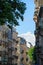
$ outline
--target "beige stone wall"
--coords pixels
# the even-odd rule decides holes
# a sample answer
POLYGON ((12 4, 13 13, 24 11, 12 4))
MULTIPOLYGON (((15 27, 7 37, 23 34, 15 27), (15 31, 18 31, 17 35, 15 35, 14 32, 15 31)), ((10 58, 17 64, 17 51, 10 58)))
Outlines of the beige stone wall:
POLYGON ((35 9, 34 13, 35 11, 33 19, 36 23, 37 21, 37 17, 39 13, 40 7, 43 6, 43 0, 34 0, 35 5, 35 9))
POLYGON ((22 43, 24 44, 20 44, 20 63, 24 63, 22 64, 26 65, 30 62, 26 61, 27 57, 29 61, 29 59, 26 53, 28 49, 25 42, 22 43), (21 62, 22 57, 23 59, 21 62), (22 52, 23 52, 23 53, 22 54, 22 52))
MULTIPOLYGON (((9 39, 7 35, 8 35, 7 31, 9 31, 10 30, 11 31, 6 25, 2 25, 4 26, 0 26, 0 41, 3 41, 1 42, 0 42, 1 46, 0 44, 0 53, 2 51, 3 52, 0 56, 0 62, 3 55, 4 51, 6 51, 8 55, 7 56, 9 56, 10 58, 11 54, 12 52, 12 57, 13 56, 15 55, 14 51, 15 45, 17 40, 17 35, 16 31, 14 32, 13 33, 14 38, 13 36, 14 40, 10 39, 9 39), (14 50, 11 52, 7 50, 9 49, 14 50), (4 37, 3 35, 4 33, 4 37), (7 47, 6 45, 7 43, 7 47), (6 32, 6 35, 5 33, 6 32), (5 44, 5 42, 6 42, 6 43, 5 44)), ((16 60, 12 60, 13 64, 15 61, 16 60)), ((6 57, 6 53, 5 55, 6 57)), ((15 57, 13 57, 13 58, 14 58, 15 57)), ((17 60, 16 61, 17 63, 17 60)))
POLYGON ((38 7, 43 6, 43 0, 34 0, 34 1, 36 5, 36 7, 38 7))
MULTIPOLYGON (((26 43, 24 42, 24 44, 23 44, 22 45, 20 44, 20 38, 17 36, 19 34, 15 30, 12 35, 13 40, 12 39, 8 39, 8 37, 6 36, 6 34, 4 34, 4 36, 3 36, 3 32, 10 30, 7 26, 3 26, 1 27, 2 29, 0 30, 0 40, 4 41, 2 43, 0 42, 0 44, 2 44, 2 45, 0 45, 0 51, 4 52, 3 51, 6 51, 7 52, 7 54, 9 54, 7 55, 8 56, 8 55, 11 56, 11 51, 8 51, 8 46, 10 49, 13 49, 13 51, 12 51, 13 60, 12 61, 13 64, 16 64, 17 63, 18 65, 20 65, 21 62, 21 57, 23 57, 25 59, 23 60, 23 64, 25 64, 26 65, 28 63, 28 61, 26 61, 27 55, 26 55, 26 52, 27 52, 27 47, 26 47, 26 43), (22 55, 20 50, 20 48, 22 48, 24 52, 23 53, 22 55), (17 56, 18 58, 14 58, 14 55, 16 57, 17 56), (5 43, 5 42, 7 42, 5 43), (5 45, 5 44, 7 44, 5 45)), ((0 60, 1 60, 1 56, 0 56, 0 60)), ((3 55, 3 54, 0 54, 3 55)))

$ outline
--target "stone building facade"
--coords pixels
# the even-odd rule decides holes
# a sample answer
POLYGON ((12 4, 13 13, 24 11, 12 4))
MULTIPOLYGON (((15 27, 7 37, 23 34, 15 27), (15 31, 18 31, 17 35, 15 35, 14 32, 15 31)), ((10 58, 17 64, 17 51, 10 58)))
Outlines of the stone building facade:
POLYGON ((20 65, 29 65, 29 58, 27 54, 28 49, 26 45, 26 40, 24 38, 20 37, 19 36, 20 40, 20 65))
POLYGON ((9 29, 6 25, 0 26, 0 65, 15 65, 16 63, 13 62, 15 61, 15 56, 17 60, 18 56, 15 55, 15 47, 14 46, 15 46, 15 43, 19 43, 17 42, 17 32, 16 31, 13 31, 13 34, 11 35, 11 29, 9 29), (15 36, 14 35, 15 35, 15 36), (12 37, 11 37, 12 36, 12 37), (14 36, 14 37, 13 37, 14 36))
POLYGON ((26 52, 27 51, 26 40, 25 40, 22 38, 18 37, 18 34, 14 28, 13 27, 12 32, 11 34, 11 29, 10 29, 5 25, 1 26, 0 27, 0 65, 24 65, 28 64, 28 58, 26 52))
POLYGON ((37 0, 33 1, 35 2, 35 7, 34 18, 33 18, 35 22, 36 26, 35 34, 36 40, 36 56, 37 64, 39 65, 43 65, 43 0, 37 0))

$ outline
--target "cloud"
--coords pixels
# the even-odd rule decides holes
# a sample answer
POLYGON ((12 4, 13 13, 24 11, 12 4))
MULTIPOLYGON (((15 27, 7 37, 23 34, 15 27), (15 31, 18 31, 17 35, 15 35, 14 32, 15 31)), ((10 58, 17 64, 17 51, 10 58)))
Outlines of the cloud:
POLYGON ((27 45, 29 48, 30 46, 28 42, 31 42, 34 47, 35 43, 35 35, 30 32, 26 32, 28 33, 24 33, 18 36, 25 38, 27 42, 27 45))

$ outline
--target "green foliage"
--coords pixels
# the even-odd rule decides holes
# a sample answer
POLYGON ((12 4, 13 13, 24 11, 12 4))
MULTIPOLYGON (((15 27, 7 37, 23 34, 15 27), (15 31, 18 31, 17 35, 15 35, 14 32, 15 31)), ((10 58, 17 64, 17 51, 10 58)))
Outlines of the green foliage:
POLYGON ((37 63, 36 54, 36 46, 34 47, 33 56, 33 60, 36 64, 37 63))
POLYGON ((25 3, 20 1, 21 0, 0 0, 0 25, 2 25, 6 23, 7 22, 11 24, 13 23, 15 25, 19 25, 18 21, 19 19, 19 18, 23 21, 24 18, 23 17, 24 13, 26 9, 26 4, 25 3))
POLYGON ((37 62, 36 57, 36 47, 35 46, 33 47, 28 50, 28 54, 30 58, 30 60, 34 61, 35 64, 37 62))
POLYGON ((28 54, 31 60, 33 60, 33 55, 34 47, 33 47, 28 50, 28 54))

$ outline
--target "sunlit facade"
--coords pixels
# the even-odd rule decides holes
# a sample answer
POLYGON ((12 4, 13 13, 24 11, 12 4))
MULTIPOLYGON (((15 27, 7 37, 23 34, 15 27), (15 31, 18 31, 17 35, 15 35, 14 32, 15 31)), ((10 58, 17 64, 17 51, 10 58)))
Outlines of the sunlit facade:
POLYGON ((26 45, 26 40, 20 37, 18 37, 18 34, 14 28, 13 28, 11 32, 11 29, 10 29, 5 25, 2 26, 0 26, 0 65, 26 65, 27 64, 28 65, 28 61, 29 61, 27 54, 27 51, 28 49, 26 45))
POLYGON ((26 40, 24 38, 20 37, 19 36, 20 40, 20 65, 28 65, 29 63, 29 58, 27 54, 28 49, 26 45, 26 40))
POLYGON ((34 17, 33 18, 35 22, 37 22, 37 18, 39 13, 40 7, 43 6, 43 0, 34 0, 35 6, 34 17))
MULTIPOLYGON (((17 40, 17 32, 12 30, 12 32, 13 34, 11 34, 11 29, 8 28, 6 25, 0 26, 0 65, 16 65, 16 63, 15 63, 15 58, 16 58, 16 60, 18 59, 18 56, 16 56, 16 54, 15 54, 15 50, 17 50, 17 48, 14 47, 15 46, 15 44, 18 44, 18 40, 17 40), (15 36, 14 35, 15 35, 15 36), (14 36, 14 37, 13 36, 14 36)), ((16 61, 17 62, 17 61, 16 61)))

